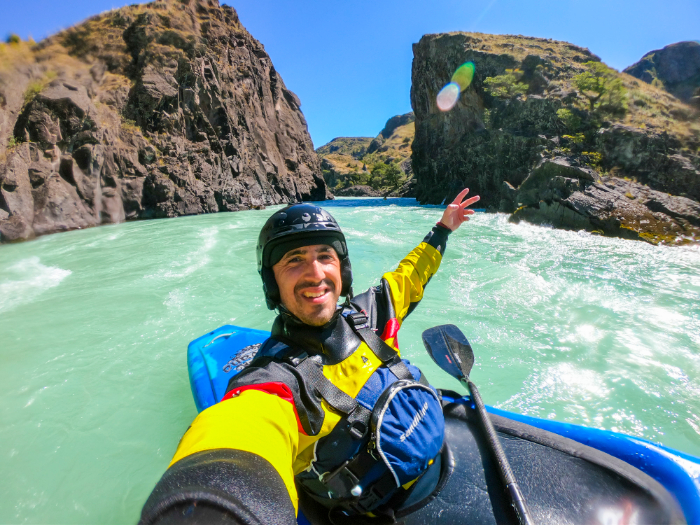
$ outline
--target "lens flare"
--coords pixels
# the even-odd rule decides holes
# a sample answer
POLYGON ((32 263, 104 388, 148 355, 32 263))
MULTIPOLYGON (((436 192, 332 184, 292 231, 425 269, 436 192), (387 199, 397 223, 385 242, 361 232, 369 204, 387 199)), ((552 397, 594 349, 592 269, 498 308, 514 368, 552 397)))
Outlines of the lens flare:
POLYGON ((460 86, 454 82, 450 82, 443 87, 437 96, 437 104, 439 109, 444 112, 448 111, 454 107, 460 95, 460 86))
POLYGON ((472 81, 474 76, 475 68, 474 64, 471 62, 467 62, 463 64, 456 70, 451 79, 451 82, 459 85, 461 92, 468 88, 472 81))
POLYGON ((461 92, 467 89, 470 85, 473 79, 475 71, 475 65, 471 62, 466 62, 459 66, 452 76, 450 82, 443 87, 437 96, 437 104, 439 109, 444 112, 448 111, 454 107, 458 100, 461 92))

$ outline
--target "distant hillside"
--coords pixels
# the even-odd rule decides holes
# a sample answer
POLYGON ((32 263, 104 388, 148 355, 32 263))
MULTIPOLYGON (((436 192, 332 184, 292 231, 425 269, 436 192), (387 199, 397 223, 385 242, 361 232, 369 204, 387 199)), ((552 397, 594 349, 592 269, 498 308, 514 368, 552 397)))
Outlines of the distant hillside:
POLYGON ((415 132, 415 118, 412 112, 390 118, 385 126, 375 138, 365 137, 340 137, 317 149, 325 179, 331 191, 339 195, 344 192, 350 194, 367 193, 386 194, 400 186, 406 186, 401 195, 408 195, 412 186, 412 173, 410 158, 412 153, 411 146, 415 132), (357 191, 348 189, 354 186, 362 186, 357 191))
POLYGON ((649 52, 637 63, 625 69, 624 72, 657 87, 664 89, 681 100, 688 102, 700 107, 700 44, 694 40, 672 44, 661 49, 649 52))
POLYGON ((369 145, 372 141, 372 137, 337 137, 327 144, 316 149, 317 154, 322 155, 336 154, 337 155, 348 155, 357 158, 362 157, 366 152, 369 145))

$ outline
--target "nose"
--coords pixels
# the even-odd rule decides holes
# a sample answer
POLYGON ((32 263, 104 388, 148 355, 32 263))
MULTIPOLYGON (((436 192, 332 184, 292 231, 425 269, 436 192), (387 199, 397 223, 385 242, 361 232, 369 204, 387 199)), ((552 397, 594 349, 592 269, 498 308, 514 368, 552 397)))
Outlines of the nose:
POLYGON ((322 264, 317 258, 313 258, 307 266, 307 276, 312 279, 316 281, 320 281, 325 279, 326 275, 322 264))
POLYGON ((326 273, 323 268, 323 264, 318 259, 314 259, 311 263, 312 272, 314 276, 318 278, 319 281, 326 278, 326 273))

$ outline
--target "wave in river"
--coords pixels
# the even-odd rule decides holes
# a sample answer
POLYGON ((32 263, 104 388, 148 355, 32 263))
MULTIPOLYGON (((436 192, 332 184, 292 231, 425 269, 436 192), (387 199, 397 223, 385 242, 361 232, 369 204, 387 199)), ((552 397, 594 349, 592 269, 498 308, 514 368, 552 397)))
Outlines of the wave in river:
POLYGON ((72 273, 71 271, 55 267, 47 266, 41 263, 39 257, 34 256, 21 260, 2 270, 4 277, 0 283, 0 312, 10 311, 20 305, 34 302, 44 292, 59 285, 62 281, 72 273))

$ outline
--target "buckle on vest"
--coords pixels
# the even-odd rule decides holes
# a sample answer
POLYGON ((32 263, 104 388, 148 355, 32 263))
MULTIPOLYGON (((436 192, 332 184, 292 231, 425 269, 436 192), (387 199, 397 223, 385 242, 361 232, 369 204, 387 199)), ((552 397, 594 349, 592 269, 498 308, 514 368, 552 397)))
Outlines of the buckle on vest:
POLYGON ((289 355, 284 357, 282 360, 290 364, 295 368, 299 366, 302 362, 308 358, 308 354, 305 352, 289 355))
POLYGON ((387 367, 391 368, 393 366, 397 365, 402 362, 402 359, 396 352, 389 360, 384 363, 387 367))
POLYGON ((347 416, 348 432, 354 440, 360 440, 366 436, 369 428, 369 424, 371 416, 371 412, 358 403, 354 410, 347 416))
POLYGON ((352 438, 356 440, 360 440, 366 435, 368 427, 366 423, 360 420, 356 420, 350 422, 349 432, 352 438))
POLYGON ((375 507, 378 502, 386 496, 381 494, 374 488, 373 488, 361 498, 357 501, 350 504, 350 507, 356 514, 363 515, 375 507))
POLYGON ((354 313, 346 315, 346 319, 353 329, 358 329, 365 328, 368 322, 368 317, 362 313, 354 313))
POLYGON ((352 489, 358 485, 359 480, 347 466, 351 460, 347 460, 332 472, 325 472, 319 476, 319 481, 325 485, 331 491, 339 495, 342 495, 352 491, 352 489))

